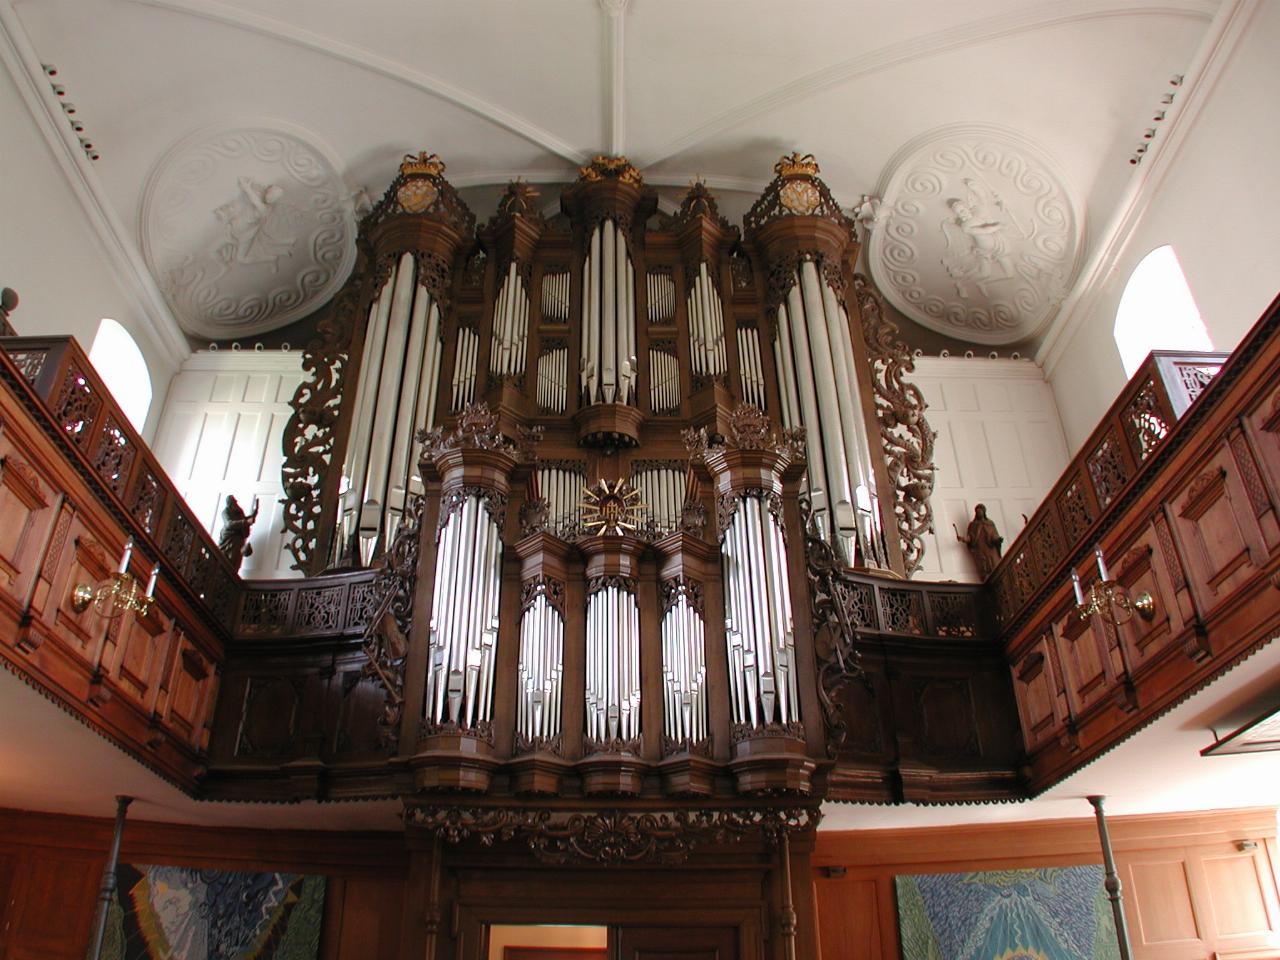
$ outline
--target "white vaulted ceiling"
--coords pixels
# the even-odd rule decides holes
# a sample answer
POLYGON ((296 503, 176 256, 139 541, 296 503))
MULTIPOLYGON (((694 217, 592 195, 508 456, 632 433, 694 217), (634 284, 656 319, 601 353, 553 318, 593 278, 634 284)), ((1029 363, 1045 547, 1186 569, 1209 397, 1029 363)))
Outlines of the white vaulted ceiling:
POLYGON ((1043 335, 1141 166, 1130 163, 1175 75, 1185 73, 1210 28, 1217 0, 911 0, 819 0, 797 5, 764 0, 244 0, 16 0, 5 20, 43 63, 54 63, 98 154, 90 183, 115 214, 124 240, 142 253, 173 314, 189 334, 227 339, 281 326, 319 306, 341 279, 361 194, 380 196, 405 151, 438 152, 483 221, 491 212, 492 187, 520 174, 535 183, 565 183, 592 153, 625 153, 670 200, 694 175, 706 178, 733 220, 744 212, 784 151, 813 152, 835 197, 852 209, 863 194, 886 194, 876 230, 895 228, 923 240, 909 253, 871 244, 870 269, 895 305, 927 326, 980 343, 1010 343, 1043 335), (946 170, 925 203, 902 186, 920 181, 918 166, 946 169, 934 147, 962 129, 971 157, 995 157, 989 169, 946 170), (1009 164, 1049 177, 1071 229, 1036 219, 1037 188, 1019 189, 1009 164), (976 172, 987 176, 975 194, 985 235, 956 222, 955 202, 976 172), (1021 305, 1012 320, 990 322, 1002 299, 1021 305))

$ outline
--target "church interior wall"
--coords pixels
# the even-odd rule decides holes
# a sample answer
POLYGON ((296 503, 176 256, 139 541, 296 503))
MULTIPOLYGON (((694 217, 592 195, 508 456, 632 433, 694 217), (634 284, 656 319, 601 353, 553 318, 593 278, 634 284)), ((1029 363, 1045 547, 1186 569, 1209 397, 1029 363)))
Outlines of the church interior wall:
POLYGON ((983 504, 1006 543, 1011 543, 1067 465, 1066 443, 1054 396, 1039 366, 1028 360, 951 357, 917 357, 912 379, 927 399, 929 425, 936 431, 935 458, 937 469, 932 499, 935 532, 927 535, 923 564, 916 578, 976 582, 981 579, 975 561, 952 527, 964 534, 978 504, 983 504))
POLYGON ((125 292, 94 231, 59 168, 59 160, 49 148, 9 73, 0 69, 0 116, 4 131, 3 173, 0 177, 0 199, 5 227, 0 230, 0 284, 15 288, 22 300, 11 321, 21 336, 74 336, 87 353, 103 317, 115 319, 135 338, 147 362, 153 386, 153 402, 143 434, 147 440, 154 436, 166 390, 177 368, 165 351, 149 337, 136 307, 125 292))
MULTIPOLYGON (((1206 960, 1266 957, 1280 932, 1275 811, 1249 810, 1109 818, 1137 960, 1206 960)), ((820 831, 812 858, 812 880, 822 958, 896 958, 900 957, 894 883, 895 875, 1033 869, 1100 862, 1096 830, 1091 818, 1008 825, 994 824, 904 830, 820 831)), ((122 863, 176 864, 226 870, 312 873, 326 875, 326 900, 319 955, 324 960, 395 956, 413 895, 402 834, 247 830, 129 821, 123 834, 122 863)), ((111 828, 110 820, 1 810, 4 841, 0 848, 0 890, 4 895, 9 955, 71 960, 82 955, 111 828)), ((534 946, 540 932, 531 930, 525 945, 534 946)))
POLYGON ((251 530, 249 544, 254 551, 244 559, 239 572, 245 579, 272 579, 298 576, 284 547, 280 473, 283 428, 292 412, 289 402, 302 377, 301 350, 273 350, 258 351, 201 351, 189 357, 173 380, 156 436, 155 453, 205 527, 218 538, 226 496, 233 495, 246 513, 252 513, 257 503, 260 513, 251 530))
POLYGON ((1280 29, 1280 6, 1265 3, 1249 7, 1249 18, 1202 105, 1172 155, 1161 158, 1166 164, 1156 184, 1147 186, 1140 212, 1102 282, 1087 292, 1082 319, 1057 357, 1044 360, 1058 403, 1070 451, 1075 453, 1126 380, 1112 332, 1120 299, 1133 268, 1157 246, 1173 245, 1216 350, 1232 351, 1276 294, 1280 243, 1280 225, 1272 199, 1280 190, 1280 176, 1273 159, 1280 150, 1280 131, 1259 105, 1280 91, 1280 69, 1271 40, 1280 29))

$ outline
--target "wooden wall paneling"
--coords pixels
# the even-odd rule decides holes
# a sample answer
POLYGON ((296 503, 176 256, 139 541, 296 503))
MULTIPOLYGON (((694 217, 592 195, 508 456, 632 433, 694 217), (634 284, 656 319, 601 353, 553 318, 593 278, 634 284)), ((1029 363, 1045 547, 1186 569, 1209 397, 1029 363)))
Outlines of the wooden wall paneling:
POLYGON ((1220 444, 1208 459, 1195 468, 1190 479, 1168 498, 1172 506, 1173 532, 1182 549, 1190 584, 1201 616, 1207 616, 1238 589, 1263 565, 1266 552, 1257 522, 1251 510, 1228 447, 1220 444))
POLYGON ((73 851, 24 850, 18 860, 22 879, 12 918, 8 925, 5 960, 79 960, 87 946, 93 915, 92 911, 105 858, 73 851))
MULTIPOLYGON (((1205 960, 1222 955, 1270 957, 1280 952, 1276 870, 1276 810, 1262 809, 1109 818, 1137 960, 1205 960), (1253 841, 1255 849, 1240 850, 1240 841, 1253 841)), ((1095 822, 1083 819, 953 827, 819 833, 812 861, 822 960, 847 957, 899 959, 895 875, 981 871, 1101 863, 1095 822)))

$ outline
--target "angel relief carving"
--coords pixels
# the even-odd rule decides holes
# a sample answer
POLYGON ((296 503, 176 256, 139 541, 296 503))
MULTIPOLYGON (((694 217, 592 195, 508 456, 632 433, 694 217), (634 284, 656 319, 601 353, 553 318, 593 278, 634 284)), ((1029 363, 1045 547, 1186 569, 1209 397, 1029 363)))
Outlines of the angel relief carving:
POLYGON ((224 263, 249 265, 262 263, 269 264, 273 274, 278 272, 280 258, 291 254, 302 226, 303 212, 283 199, 284 189, 276 184, 263 184, 241 175, 237 180, 239 192, 234 199, 216 208, 213 215, 225 226, 226 241, 217 248, 217 255, 224 263))

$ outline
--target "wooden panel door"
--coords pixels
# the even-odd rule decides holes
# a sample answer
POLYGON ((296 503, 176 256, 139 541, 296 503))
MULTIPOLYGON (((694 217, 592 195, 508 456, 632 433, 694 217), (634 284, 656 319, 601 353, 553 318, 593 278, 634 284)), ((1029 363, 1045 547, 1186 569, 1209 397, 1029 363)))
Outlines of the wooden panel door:
POLYGON ((622 960, 738 960, 738 937, 735 928, 623 928, 618 931, 618 957, 622 960))

